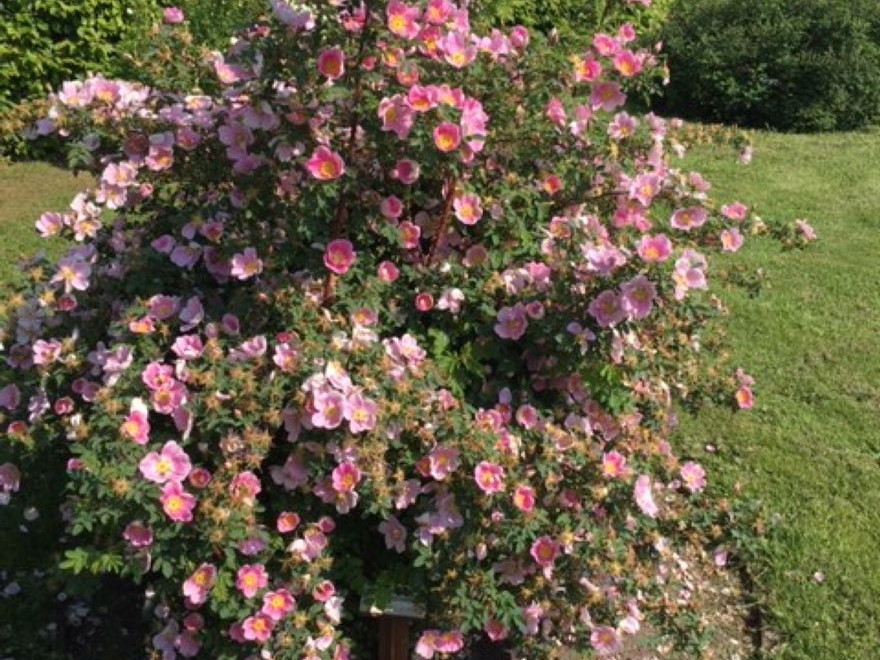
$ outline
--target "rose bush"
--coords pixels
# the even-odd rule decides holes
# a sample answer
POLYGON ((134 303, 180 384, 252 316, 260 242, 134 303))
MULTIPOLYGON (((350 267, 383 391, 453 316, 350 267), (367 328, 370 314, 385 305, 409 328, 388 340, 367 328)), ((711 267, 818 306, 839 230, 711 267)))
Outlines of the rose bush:
POLYGON ((676 403, 714 396, 750 408, 752 381, 703 350, 705 324, 722 309, 708 294, 710 251, 736 251, 747 233, 768 229, 740 203, 717 205, 701 175, 674 167, 677 123, 625 112, 626 96, 653 83, 655 56, 630 47, 636 35, 626 22, 570 59, 550 48, 530 56, 530 34, 522 28, 476 36, 464 8, 448 0, 308 6, 272 1, 273 19, 242 34, 229 52, 208 61, 218 93, 187 96, 99 77, 64 84, 35 133, 67 144, 72 162, 95 173, 97 184, 74 199, 68 211, 40 216, 37 231, 70 247, 57 262, 37 258, 25 267, 32 282, 7 303, 0 406, 6 437, 0 451, 3 496, 15 500, 42 477, 29 455, 46 450, 66 460, 65 570, 117 573, 148 588, 158 620, 150 646, 165 659, 179 656, 337 658, 366 653, 356 622, 360 607, 386 606, 392 595, 408 595, 427 610, 414 652, 424 658, 458 653, 476 636, 512 644, 522 656, 546 658, 563 644, 612 653, 648 612, 663 613, 666 576, 658 562, 687 538, 694 512, 705 514, 703 467, 677 454, 670 441, 676 403))

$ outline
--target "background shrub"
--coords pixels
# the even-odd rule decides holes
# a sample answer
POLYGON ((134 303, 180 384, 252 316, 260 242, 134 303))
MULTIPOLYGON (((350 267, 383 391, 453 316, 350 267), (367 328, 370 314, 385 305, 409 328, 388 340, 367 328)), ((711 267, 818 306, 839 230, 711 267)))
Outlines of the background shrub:
POLYGON ((630 3, 625 0, 546 0, 540 3, 533 0, 475 0, 472 21, 481 27, 511 26, 519 24, 546 33, 556 30, 563 38, 586 39, 591 38, 594 31, 606 28, 609 18, 614 17, 624 4, 631 13, 631 18, 643 40, 648 41, 658 32, 674 0, 654 0, 649 7, 630 3))
POLYGON ((794 131, 844 130, 862 127, 880 117, 880 15, 876 11, 876 4, 868 0, 692 0, 676 2, 661 33, 673 76, 661 105, 663 110, 689 118, 794 131))
POLYGON ((258 17, 266 13, 267 3, 263 0, 225 0, 221 2, 214 0, 184 0, 180 2, 163 3, 178 6, 183 9, 188 20, 190 29, 196 42, 215 49, 223 49, 229 45, 230 37, 240 28, 254 23, 258 17))
POLYGON ((113 73, 118 53, 125 50, 136 35, 145 33, 158 14, 155 0, 79 0, 72 2, 57 0, 4 0, 0 14, 0 108, 12 105, 31 97, 45 95, 47 88, 55 88, 64 80, 78 77, 88 71, 113 73))

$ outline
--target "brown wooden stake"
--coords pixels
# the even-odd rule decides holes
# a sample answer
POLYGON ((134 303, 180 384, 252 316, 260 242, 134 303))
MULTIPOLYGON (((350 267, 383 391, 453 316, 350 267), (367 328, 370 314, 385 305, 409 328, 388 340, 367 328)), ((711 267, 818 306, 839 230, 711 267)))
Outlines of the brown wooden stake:
POLYGON ((379 653, 378 660, 409 660, 410 621, 404 617, 382 616, 379 619, 379 653))

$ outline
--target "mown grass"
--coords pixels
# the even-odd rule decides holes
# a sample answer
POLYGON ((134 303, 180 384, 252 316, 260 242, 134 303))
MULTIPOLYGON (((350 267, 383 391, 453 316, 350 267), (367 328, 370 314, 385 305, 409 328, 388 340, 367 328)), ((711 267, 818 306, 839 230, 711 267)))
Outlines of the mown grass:
MULTIPOLYGON (((684 165, 702 171, 715 185, 714 192, 721 201, 747 201, 765 219, 806 217, 819 230, 820 242, 804 252, 784 252, 770 240, 749 240, 738 258, 765 270, 769 284, 757 300, 735 292, 723 294, 733 313, 727 321, 737 361, 758 379, 758 402, 753 412, 733 414, 728 409, 706 408, 683 420, 681 440, 693 446, 716 444, 719 453, 707 456, 717 478, 728 486, 741 481, 750 496, 761 499, 780 522, 767 555, 755 569, 772 618, 770 624, 782 636, 777 651, 781 657, 837 660, 880 658, 880 329, 880 133, 809 136, 757 135, 755 163, 744 168, 727 149, 696 148, 684 165), (817 571, 825 576, 820 584, 812 578, 817 571)), ((63 209, 83 181, 43 164, 0 166, 0 283, 13 276, 16 257, 43 246, 32 225, 42 211, 63 209)))
POLYGON ((41 249, 51 250, 53 241, 44 241, 35 230, 34 224, 42 212, 50 210, 55 211, 65 210, 75 194, 87 184, 83 176, 75 177, 70 173, 43 163, 27 163, 11 165, 0 162, 0 283, 5 282, 18 275, 16 265, 23 256, 29 256, 41 249))
POLYGON ((734 292, 724 295, 733 315, 727 320, 736 359, 758 380, 757 408, 746 414, 711 408, 683 420, 683 436, 690 442, 720 446, 720 452, 714 464, 724 482, 744 481, 748 493, 763 500, 780 522, 764 566, 757 567, 774 628, 783 636, 778 651, 783 658, 839 659, 880 658, 880 336, 880 133, 809 136, 758 134, 754 164, 743 168, 729 153, 700 147, 684 162, 713 180, 718 199, 748 201, 763 218, 808 218, 820 234, 820 242, 805 251, 783 253, 769 240, 749 240, 739 257, 766 271, 770 284, 756 300, 734 292), (813 580, 816 571, 824 575, 824 581, 813 580))

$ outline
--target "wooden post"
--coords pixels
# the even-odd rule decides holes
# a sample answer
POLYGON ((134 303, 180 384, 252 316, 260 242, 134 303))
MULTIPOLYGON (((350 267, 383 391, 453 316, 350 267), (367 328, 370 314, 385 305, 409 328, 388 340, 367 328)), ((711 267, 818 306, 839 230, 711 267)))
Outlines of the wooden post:
POLYGON ((379 651, 378 660, 409 660, 410 626, 410 620, 402 617, 394 616, 379 616, 379 651))
POLYGON ((410 660, 410 633, 412 620, 424 619, 425 613, 424 608, 405 596, 395 595, 381 608, 377 607, 371 595, 365 594, 362 598, 360 606, 361 612, 378 618, 379 631, 378 660, 410 660))

